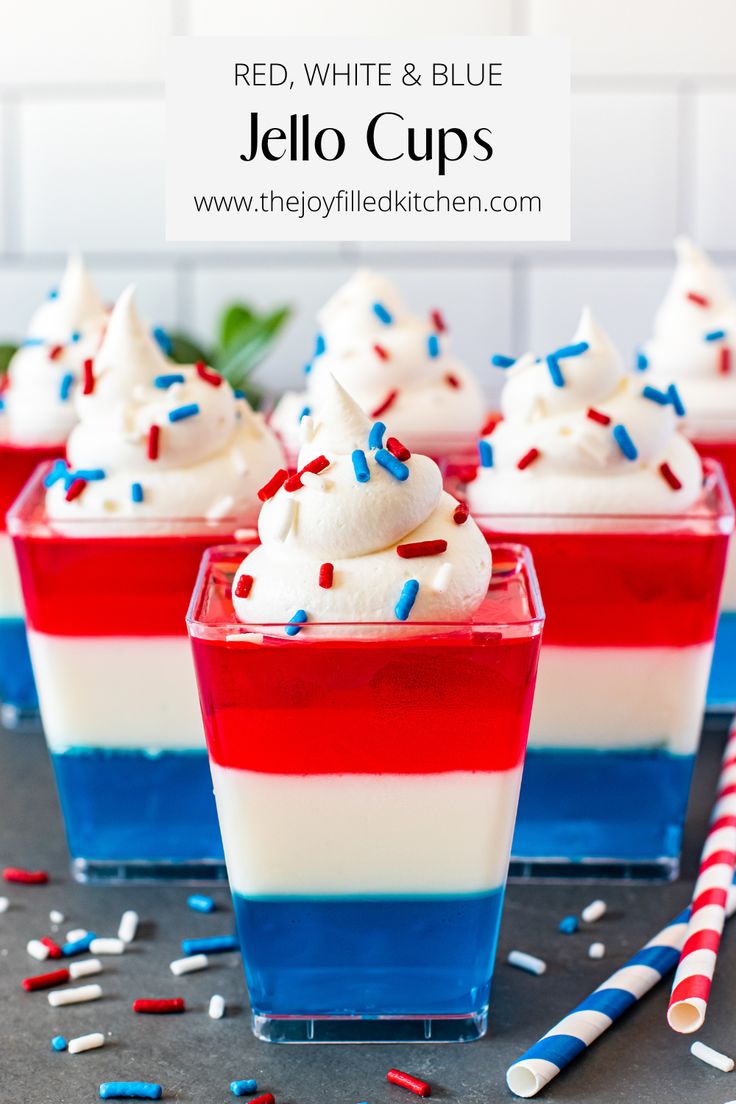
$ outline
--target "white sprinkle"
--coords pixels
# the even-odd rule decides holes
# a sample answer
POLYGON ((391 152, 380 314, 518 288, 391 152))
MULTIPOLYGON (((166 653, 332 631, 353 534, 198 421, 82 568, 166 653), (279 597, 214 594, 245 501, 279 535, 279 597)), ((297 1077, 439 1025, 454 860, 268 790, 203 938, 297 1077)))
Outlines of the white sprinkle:
POLYGON ((310 488, 316 490, 325 491, 325 483, 320 474, 312 472, 304 472, 301 476, 301 481, 304 487, 310 488))
POLYGON ((65 917, 63 913, 57 910, 51 910, 49 914, 49 919, 52 924, 60 924, 64 922, 65 917))
POLYGON ((588 949, 588 957, 592 959, 601 959, 604 957, 606 948, 602 942, 593 942, 588 949))
POLYGON ((225 1011, 225 1000, 221 995, 216 994, 211 997, 209 1004, 208 1014, 211 1019, 219 1019, 223 1018, 225 1011))
POLYGON ((432 591, 436 593, 444 593, 448 587, 452 576, 453 566, 450 562, 446 562, 439 567, 431 584, 432 591))
POLYGON ((547 966, 545 961, 537 957, 527 953, 516 950, 512 950, 508 955, 507 960, 508 964, 539 976, 545 973, 547 966))
POLYGON ((124 953, 126 945, 122 939, 116 938, 97 938, 91 941, 89 948, 90 952, 94 955, 119 955, 124 953))
POLYGON ((68 1053, 74 1054, 101 1047, 105 1044, 105 1038, 102 1033, 96 1032, 69 1040, 68 1045, 68 1053))
POLYGON ((218 520, 226 517, 232 513, 235 501, 233 496, 229 495, 223 497, 215 502, 211 508, 207 512, 206 516, 208 520, 218 520))
POLYGON ((303 444, 311 442, 314 434, 314 418, 310 415, 304 415, 299 424, 299 431, 300 439, 303 444))
POLYGON ((102 995, 102 990, 99 984, 91 984, 89 985, 55 990, 47 994, 49 1003, 54 1007, 91 1001, 99 999, 102 995))
POLYGON ((207 968, 209 965, 208 957, 204 954, 199 954, 172 961, 170 964, 170 969, 173 974, 177 976, 201 970, 207 968))
POLYGON ((70 976, 73 980, 97 974, 102 971, 102 964, 95 958, 69 962, 68 968, 70 976))
POLYGON ((3 895, 0 899, 0 913, 6 912, 8 908, 10 903, 8 898, 3 895))
POLYGON ((237 474, 242 476, 248 473, 250 469, 244 454, 240 449, 233 449, 231 454, 235 468, 237 474))
POLYGON ((594 923, 603 917, 607 910, 607 906, 605 900, 596 899, 584 908, 581 913, 582 920, 587 923, 594 923))
POLYGON ((84 938, 88 934, 86 929, 78 928, 80 929, 73 929, 67 932, 66 937, 66 941, 72 943, 84 938))
POLYGON ((711 1048, 699 1041, 695 1041, 691 1046, 691 1054, 705 1063, 724 1072, 731 1072, 734 1068, 735 1063, 733 1059, 711 1048))
POLYGON ((264 638, 262 633, 248 632, 244 633, 238 633, 226 634, 226 642, 248 642, 256 644, 262 644, 264 638))
POLYGON ((118 930, 118 938, 127 944, 133 942, 136 936, 139 922, 139 917, 136 911, 128 910, 123 913, 121 918, 118 930))
POLYGON ((274 540, 281 542, 285 541, 290 531, 295 518, 296 510, 296 505, 293 495, 284 494, 275 504, 275 508, 271 512, 273 529, 272 536, 274 540))
POLYGON ((239 543, 248 541, 253 539, 255 535, 255 530, 252 528, 243 528, 239 529, 236 529, 233 535, 235 542, 239 543))
POLYGON ((32 939, 27 943, 26 948, 27 952, 31 957, 40 962, 45 961, 49 955, 49 949, 38 940, 32 939))

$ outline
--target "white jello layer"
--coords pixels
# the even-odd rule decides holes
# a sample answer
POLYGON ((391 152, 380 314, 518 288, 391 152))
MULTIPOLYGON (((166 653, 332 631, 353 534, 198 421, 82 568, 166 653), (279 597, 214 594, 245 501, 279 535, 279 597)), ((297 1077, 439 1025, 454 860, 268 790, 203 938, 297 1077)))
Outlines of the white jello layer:
POLYGON ((0 618, 24 617, 24 611, 20 584, 11 537, 3 531, 0 535, 0 618))
POLYGON ((61 637, 30 630, 29 641, 44 728, 50 750, 59 752, 71 747, 140 748, 148 751, 203 748, 205 741, 188 638, 184 637, 61 637))
POLYGON ((712 652, 712 643, 680 648, 652 647, 589 648, 560 646, 544 644, 541 652, 529 739, 529 747, 607 750, 656 747, 677 754, 690 754, 697 750, 712 652))
POLYGON ((736 611, 736 539, 732 538, 729 543, 721 599, 721 610, 731 612, 736 611))
POLYGON ((482 892, 501 886, 505 879, 521 774, 520 768, 497 772, 454 772, 424 775, 273 775, 211 765, 231 889, 243 895, 449 894, 482 892))

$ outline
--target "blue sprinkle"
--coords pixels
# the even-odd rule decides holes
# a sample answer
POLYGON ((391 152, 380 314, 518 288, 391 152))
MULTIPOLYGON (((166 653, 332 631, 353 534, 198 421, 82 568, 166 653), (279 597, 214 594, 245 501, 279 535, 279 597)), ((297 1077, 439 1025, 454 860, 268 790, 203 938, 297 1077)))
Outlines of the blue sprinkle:
POLYGON ((5 400, 1 398, 0 399, 0 412, 4 411, 5 409, 5 400))
POLYGON ((301 422, 303 418, 309 416, 311 413, 311 409, 309 406, 305 406, 301 411, 299 417, 299 422, 301 422))
POLYGON ((323 334, 317 333, 315 341, 315 347, 314 356, 318 357, 324 354, 326 350, 326 342, 323 334))
POLYGON ((481 439, 478 443, 478 449, 481 466, 485 468, 493 468, 493 452, 492 445, 488 441, 481 439))
POLYGON ((288 636, 296 636, 301 630, 301 625, 307 621, 307 613, 302 609, 298 609, 285 627, 285 631, 288 636))
POLYGON ((57 288, 52 288, 48 293, 48 299, 53 300, 57 298, 59 293, 57 288))
POLYGON ((77 343, 81 338, 81 333, 78 331, 73 331, 70 336, 71 343, 77 343))
POLYGON ((185 379, 184 375, 180 373, 170 373, 168 374, 159 375, 154 378, 153 383, 155 388, 164 390, 178 383, 184 383, 185 379))
POLYGON ((82 479, 88 482, 100 481, 106 479, 106 472, 102 469, 79 469, 71 473, 73 479, 82 479))
POLYGON ((370 449, 379 449, 383 447, 383 436, 386 428, 384 422, 378 421, 373 424, 370 431, 368 444, 370 449))
POLYGON ((375 456, 376 462, 398 480, 403 482, 409 477, 409 470, 408 466, 394 456, 387 449, 381 448, 376 451, 375 456))
POLYGON ((491 358, 491 365, 503 369, 511 368, 516 362, 515 358, 500 354, 494 354, 491 358))
POLYGON ((171 337, 162 326, 157 326, 152 329, 152 334, 162 352, 167 356, 171 356, 173 349, 173 343, 171 337))
MULTIPOLYGON (((181 942, 182 953, 188 956, 203 953, 221 953, 240 950, 240 945, 235 935, 186 939, 181 942)), ((306 620, 306 612, 298 611, 305 614, 301 620, 306 620)))
POLYGON ((419 589, 419 582, 413 578, 404 583, 399 600, 396 605, 394 612, 397 619, 401 621, 406 621, 414 605, 419 589))
POLYGON ((216 907, 215 901, 209 896, 201 894, 191 894, 186 901, 189 908, 202 913, 210 913, 214 911, 216 907))
POLYGON ((67 957, 88 951, 92 941, 97 938, 96 934, 92 932, 88 932, 85 936, 73 942, 67 942, 61 948, 63 956, 67 957))
POLYGON ((649 363, 648 359, 646 355, 643 351, 638 351, 636 358, 636 366, 637 370, 642 371, 647 370, 649 363))
POLYGON ((352 460, 355 476, 358 482, 364 483, 370 480, 370 473, 365 453, 359 449, 355 449, 352 454, 352 460))
POLYGON ((712 342, 721 340, 726 337, 726 331, 722 330, 715 330, 709 332, 704 335, 704 340, 707 342, 712 342))
POLYGON ((546 358, 548 369, 554 386, 561 388, 565 386, 565 381, 557 359, 557 354, 549 354, 546 358))
POLYGON ((245 1079, 243 1080, 235 1080, 230 1083, 230 1087, 231 1093, 235 1096, 242 1096, 255 1093, 257 1090, 257 1082, 253 1079, 245 1079))
POLYGON ((562 919, 559 924, 559 931, 564 934, 573 934, 578 930, 579 926, 577 917, 570 915, 562 919))
POLYGON ((677 389, 674 384, 670 384, 667 391, 668 395, 677 415, 682 418, 685 414, 685 407, 677 389))
POLYGON ((43 484, 46 489, 50 488, 61 480, 66 481, 68 471, 66 462, 62 460, 56 460, 48 474, 44 477, 43 484))
POLYGON ((139 482, 135 482, 131 484, 131 498, 134 503, 141 503, 144 497, 143 488, 139 482))
POLYGON ((663 406, 668 405, 670 401, 669 395, 651 386, 647 385, 642 389, 642 397, 663 406))
POLYGON ((427 343, 428 353, 430 358, 437 358, 440 353, 440 346, 438 334, 433 333, 428 336, 427 343))
POLYGON ((621 424, 618 424, 613 427, 612 434, 620 450, 625 457, 632 461, 636 460, 638 456, 638 451, 625 427, 621 424))
POLYGON ((312 362, 307 362, 305 365, 303 370, 305 375, 309 375, 311 373, 312 369, 312 362))
POLYGON ((67 1040, 63 1036, 59 1035, 51 1038, 51 1044, 52 1048, 56 1051, 63 1051, 67 1049, 67 1040))
POLYGON ((189 418, 198 415, 200 411, 199 404, 191 403, 171 410, 168 414, 168 419, 172 424, 189 418))
POLYGON ((161 1084, 138 1082, 102 1082, 99 1087, 99 1095, 101 1099, 138 1099, 161 1100, 163 1093, 161 1084))
POLYGON ((233 390, 233 394, 236 399, 242 400, 246 398, 245 392, 241 389, 235 388, 233 390))
POLYGON ((392 324, 393 318, 391 314, 383 304, 377 302, 373 304, 373 311, 380 321, 387 325, 392 324))
POLYGON ((558 348, 553 355, 559 359, 565 359, 580 356, 588 350, 589 346, 587 342, 583 341, 578 343, 572 344, 558 348))
POLYGON ((68 372, 62 378, 60 386, 60 392, 59 392, 61 401, 68 401, 72 385, 74 381, 74 373, 68 372))
POLYGON ((39 346, 45 343, 42 338, 26 337, 22 342, 22 346, 39 346))

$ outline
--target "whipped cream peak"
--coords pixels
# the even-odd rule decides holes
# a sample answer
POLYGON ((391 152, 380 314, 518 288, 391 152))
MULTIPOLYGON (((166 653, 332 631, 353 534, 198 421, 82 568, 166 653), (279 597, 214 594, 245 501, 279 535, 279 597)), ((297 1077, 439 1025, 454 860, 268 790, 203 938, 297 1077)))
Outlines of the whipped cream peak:
POLYGON ((331 373, 327 373, 322 376, 319 387, 319 419, 312 418, 308 437, 303 443, 298 462, 300 467, 314 456, 323 452, 332 453, 350 454, 356 449, 363 448, 369 436, 372 423, 365 413, 331 373))
POLYGON ((674 338, 678 334, 687 337, 693 334, 702 338, 716 318, 733 304, 733 297, 723 277, 706 253, 687 238, 679 237, 675 243, 677 262, 669 287, 654 320, 654 337, 674 338))
POLYGON ((79 403, 93 402, 97 404, 103 399, 113 403, 120 397, 126 397, 136 384, 146 385, 160 375, 164 375, 170 371, 171 363, 164 355, 147 327, 140 318, 135 303, 135 285, 129 285, 121 294, 113 307, 105 333, 93 362, 94 400, 83 393, 79 403))
POLYGON ((65 345, 73 340, 73 335, 100 328, 106 319, 107 311, 79 254, 74 253, 69 257, 58 288, 32 315, 28 328, 28 338, 52 345, 65 345))

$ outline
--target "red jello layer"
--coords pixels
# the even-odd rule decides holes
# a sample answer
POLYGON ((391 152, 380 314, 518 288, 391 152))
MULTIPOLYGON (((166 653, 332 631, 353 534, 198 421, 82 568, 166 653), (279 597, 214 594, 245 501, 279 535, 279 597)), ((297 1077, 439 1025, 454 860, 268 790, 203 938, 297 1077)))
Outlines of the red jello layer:
POLYGON ((710 457, 718 462, 722 468, 732 496, 736 495, 736 440, 700 441, 693 439, 693 443, 699 454, 704 458, 710 457))
POLYGON ((38 465, 46 460, 51 460, 63 458, 65 450, 63 445, 38 447, 22 447, 5 444, 0 444, 0 531, 6 531, 6 513, 38 465))

